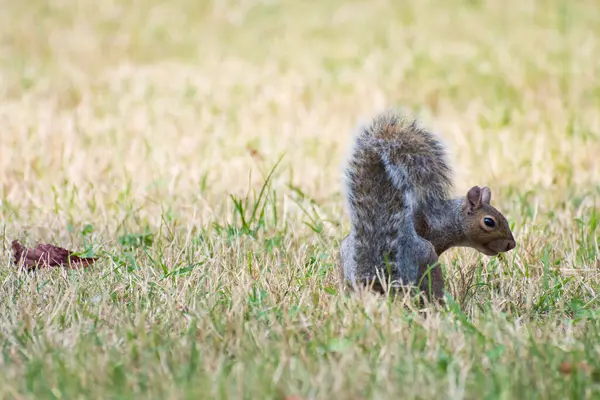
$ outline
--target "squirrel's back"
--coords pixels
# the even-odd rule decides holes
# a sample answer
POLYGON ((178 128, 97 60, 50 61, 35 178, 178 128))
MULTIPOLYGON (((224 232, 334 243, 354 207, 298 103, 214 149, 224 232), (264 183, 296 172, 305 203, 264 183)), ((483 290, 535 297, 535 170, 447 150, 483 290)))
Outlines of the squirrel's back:
POLYGON ((375 116, 369 124, 361 128, 356 136, 345 171, 348 201, 352 220, 356 224, 365 223, 369 225, 376 224, 375 230, 389 226, 389 219, 399 212, 413 210, 417 207, 432 205, 437 201, 448 198, 452 189, 452 172, 447 160, 446 148, 436 135, 420 127, 416 120, 402 114, 397 110, 390 109, 375 116))

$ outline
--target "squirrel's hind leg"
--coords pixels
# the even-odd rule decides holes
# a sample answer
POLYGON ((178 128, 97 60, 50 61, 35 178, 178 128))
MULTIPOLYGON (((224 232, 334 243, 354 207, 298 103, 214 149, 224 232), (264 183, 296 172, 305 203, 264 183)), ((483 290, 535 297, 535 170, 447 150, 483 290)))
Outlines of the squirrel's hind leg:
POLYGON ((443 298, 444 284, 441 268, 438 263, 438 257, 434 247, 430 242, 417 235, 410 235, 412 236, 402 238, 400 247, 397 256, 397 279, 400 284, 414 286, 418 286, 420 290, 424 291, 428 300, 435 300, 443 298))
MULTIPOLYGON (((357 243, 354 236, 351 232, 341 242, 339 253, 339 262, 338 264, 340 289, 344 290, 349 289, 356 291, 369 288, 374 291, 382 294, 386 294, 385 285, 379 280, 386 278, 383 276, 378 276, 377 269, 373 268, 367 269, 368 273, 364 270, 359 273, 356 257, 356 249, 357 243)), ((391 270, 396 270, 394 265, 391 270)), ((396 274, 392 273, 392 276, 396 274)))
POLYGON ((356 259, 356 241, 352 233, 343 238, 340 246, 338 266, 339 270, 340 288, 351 288, 355 290, 361 287, 366 286, 377 292, 384 294, 388 291, 402 292, 402 287, 411 286, 418 286, 430 300, 438 300, 443 297, 444 283, 441 268, 437 265, 438 257, 432 244, 418 235, 407 235, 398 239, 394 246, 397 250, 395 259, 387 262, 379 272, 374 267, 369 274, 359 275, 356 259), (391 287, 385 290, 388 285, 380 281, 382 279, 386 280, 386 275, 391 281, 391 287), (388 267, 390 268, 388 276, 388 267))

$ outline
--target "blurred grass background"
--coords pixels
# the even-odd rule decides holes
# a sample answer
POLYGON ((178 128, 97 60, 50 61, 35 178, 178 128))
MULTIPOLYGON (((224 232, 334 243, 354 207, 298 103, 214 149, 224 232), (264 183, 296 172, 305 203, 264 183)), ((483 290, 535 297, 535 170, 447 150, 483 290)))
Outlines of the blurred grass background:
POLYGON ((0 395, 4 398, 283 398, 297 395, 307 398, 594 398, 598 348, 598 212, 600 133, 600 8, 595 1, 544 0, 357 1, 121 1, 55 0, 19 2, 0 1, 0 220, 2 224, 0 340, 0 395), (505 213, 513 226, 519 246, 505 258, 487 259, 470 250, 455 249, 444 256, 448 293, 457 303, 424 315, 377 296, 358 298, 337 292, 337 245, 349 228, 341 190, 341 170, 355 125, 388 105, 408 108, 444 138, 451 150, 456 172, 457 195, 476 184, 492 187, 492 203, 505 213), (88 271, 44 271, 29 275, 12 266, 10 243, 14 238, 29 244, 48 242, 103 257, 88 271), (565 375, 558 367, 582 361, 590 366, 565 375))

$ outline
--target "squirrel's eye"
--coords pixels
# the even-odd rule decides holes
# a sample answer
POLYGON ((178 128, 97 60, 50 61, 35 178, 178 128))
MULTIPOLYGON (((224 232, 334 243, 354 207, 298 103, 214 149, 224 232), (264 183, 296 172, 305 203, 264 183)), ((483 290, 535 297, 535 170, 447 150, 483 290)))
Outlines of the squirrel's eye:
POLYGON ((492 228, 495 226, 495 222, 492 218, 486 217, 483 220, 484 224, 489 227, 492 228))

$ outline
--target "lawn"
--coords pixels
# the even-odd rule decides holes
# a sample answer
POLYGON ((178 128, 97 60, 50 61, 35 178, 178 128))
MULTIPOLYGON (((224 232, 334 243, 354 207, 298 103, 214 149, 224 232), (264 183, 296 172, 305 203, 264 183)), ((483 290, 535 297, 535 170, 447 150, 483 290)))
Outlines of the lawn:
POLYGON ((1 1, 0 21, 0 399, 88 398, 367 399, 576 399, 600 398, 600 251, 598 238, 600 207, 600 6, 593 0, 310 1, 77 0, 1 1), (342 170, 355 126, 390 105, 406 108, 442 137, 450 148, 458 196, 475 184, 492 187, 492 203, 508 217, 518 246, 501 257, 489 258, 469 249, 453 249, 443 255, 448 305, 418 309, 414 304, 373 294, 353 295, 338 288, 337 250, 350 227, 342 190, 342 170), (28 272, 15 267, 10 243, 15 239, 28 246, 49 242, 99 259, 85 269, 54 268, 28 272))

